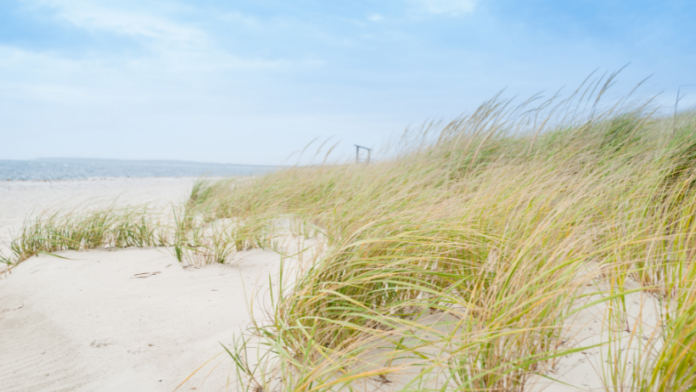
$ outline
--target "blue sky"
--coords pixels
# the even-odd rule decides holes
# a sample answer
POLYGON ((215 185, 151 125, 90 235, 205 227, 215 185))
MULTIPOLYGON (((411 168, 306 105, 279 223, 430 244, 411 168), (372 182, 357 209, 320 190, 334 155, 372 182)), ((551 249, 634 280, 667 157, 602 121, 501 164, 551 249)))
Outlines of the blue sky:
MULTIPOLYGON (((679 86, 696 84, 696 43, 693 22, 696 18, 696 2, 691 1, 423 0, 257 0, 253 1, 181 0, 1 0, 0 9, 0 159, 30 159, 42 157, 91 157, 137 159, 168 159, 276 165, 315 138, 339 140, 338 153, 350 155, 353 143, 376 147, 405 128, 432 119, 449 119, 473 109, 505 87, 505 96, 528 96, 544 90, 548 96, 565 85, 569 92, 595 69, 612 72, 629 63, 613 93, 619 97, 648 75, 655 74, 639 91, 639 98, 661 93, 656 102, 671 106, 679 86)), ((696 87, 683 87, 688 94, 682 105, 695 104, 696 87)))

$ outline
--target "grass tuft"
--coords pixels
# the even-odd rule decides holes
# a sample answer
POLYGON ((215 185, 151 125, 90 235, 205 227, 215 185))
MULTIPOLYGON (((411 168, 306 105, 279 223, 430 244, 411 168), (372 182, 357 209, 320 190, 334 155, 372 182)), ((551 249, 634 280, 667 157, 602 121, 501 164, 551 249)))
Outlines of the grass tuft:
POLYGON ((15 263, 40 252, 100 247, 171 246, 178 259, 194 265, 228 262, 232 254, 254 248, 273 249, 283 253, 280 288, 271 286, 271 306, 233 346, 225 348, 237 367, 240 391, 310 391, 371 390, 388 385, 389 390, 525 391, 543 376, 551 378, 564 357, 598 345, 604 354, 597 369, 609 391, 691 391, 696 388, 695 309, 696 249, 696 112, 684 112, 675 117, 659 117, 644 107, 612 106, 601 110, 600 99, 616 75, 606 79, 589 80, 567 99, 537 103, 534 98, 519 105, 494 98, 473 113, 446 124, 432 123, 406 133, 392 145, 393 158, 367 165, 343 164, 296 167, 245 180, 203 181, 196 183, 186 204, 174 208, 171 218, 157 218, 143 210, 105 210, 84 214, 50 215, 28 223, 12 246, 15 263), (604 308, 601 343, 569 343, 580 314, 604 308), (279 237, 290 233, 317 243, 291 280, 289 260, 301 256, 281 249, 279 237), (651 303, 657 303, 654 324, 647 323, 651 303), (635 316, 635 295, 642 295, 640 313, 635 316))

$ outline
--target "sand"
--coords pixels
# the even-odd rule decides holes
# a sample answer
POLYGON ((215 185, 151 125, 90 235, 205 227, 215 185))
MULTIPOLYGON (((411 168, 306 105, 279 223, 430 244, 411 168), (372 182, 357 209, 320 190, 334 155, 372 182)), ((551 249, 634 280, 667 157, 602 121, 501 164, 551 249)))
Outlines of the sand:
MULTIPOLYGON (((278 253, 258 250, 237 253, 233 265, 213 265, 202 268, 184 268, 166 247, 108 251, 58 252, 64 259, 43 255, 27 260, 0 279, 0 384, 3 391, 123 391, 207 391, 236 390, 232 360, 223 351, 221 344, 229 345, 251 322, 248 306, 250 295, 267 291, 268 277, 277 274, 280 261, 278 253)), ((27 214, 50 208, 71 208, 118 197, 119 205, 149 203, 160 207, 185 200, 195 179, 121 179, 49 182, 0 182, 0 239, 9 240, 9 231, 19 228, 27 214)), ((530 380, 527 391, 604 390, 603 371, 608 349, 598 347, 562 357, 554 368, 530 380)), ((601 304, 580 312, 577 318, 564 327, 567 348, 593 345, 607 340, 607 331, 602 325, 607 306, 601 304)), ((630 329, 622 333, 629 345, 631 337, 644 340, 654 337, 660 306, 652 296, 636 293, 628 297, 630 329)), ((373 392, 399 389, 397 382, 390 384, 371 383, 367 390, 373 392)), ((603 290, 600 281, 588 282, 587 293, 603 290)))
MULTIPOLYGON (((43 255, 26 260, 0 280, 0 384, 3 391, 172 391, 200 366, 213 359, 178 390, 225 390, 233 366, 229 356, 222 355, 222 344, 231 344, 235 334, 248 326, 251 320, 247 307, 247 298, 278 269, 279 255, 273 252, 256 250, 237 253, 234 265, 214 265, 199 269, 183 267, 166 248, 146 248, 111 251, 59 252, 63 259, 43 255)), ((119 179, 105 180, 51 182, 0 182, 0 230, 17 229, 27 213, 48 207, 77 206, 84 202, 119 197, 119 204, 151 202, 160 205, 185 200, 194 179, 119 179)))

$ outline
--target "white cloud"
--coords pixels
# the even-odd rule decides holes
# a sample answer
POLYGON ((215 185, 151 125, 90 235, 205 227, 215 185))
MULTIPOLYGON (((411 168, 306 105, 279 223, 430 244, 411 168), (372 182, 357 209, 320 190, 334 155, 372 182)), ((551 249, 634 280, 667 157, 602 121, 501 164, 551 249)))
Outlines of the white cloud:
MULTIPOLYGON (((314 68, 324 66, 323 61, 315 59, 294 59, 246 57, 231 53, 217 45, 215 37, 206 31, 164 15, 162 11, 168 9, 154 0, 146 9, 139 5, 138 0, 24 0, 25 3, 39 9, 50 9, 53 16, 82 29, 130 36, 147 45, 151 56, 142 56, 132 61, 125 59, 114 64, 126 72, 136 72, 156 70, 160 73, 173 72, 207 72, 225 70, 283 70, 302 68, 314 68)), ((238 12, 232 12, 216 16, 222 20, 238 23, 248 27, 260 27, 262 22, 252 17, 238 12)))
POLYGON ((368 20, 374 22, 378 22, 383 20, 384 19, 382 15, 378 14, 372 14, 368 16, 368 20))
MULTIPOLYGON (((124 74, 135 74, 153 72, 159 75, 170 73, 202 73, 229 70, 277 70, 297 68, 315 68, 324 65, 321 61, 310 59, 293 60, 276 58, 272 59, 239 56, 219 47, 214 37, 207 32, 165 15, 156 7, 143 8, 132 2, 120 0, 116 2, 105 0, 24 0, 25 4, 39 10, 50 10, 53 17, 85 30, 130 36, 146 45, 149 51, 148 55, 122 58, 102 54, 89 60, 89 68, 107 68, 113 71, 118 70, 124 74)), ((233 21, 247 25, 259 25, 257 20, 240 13, 228 13, 217 17, 224 20, 233 21)), ((83 59, 75 62, 74 66, 87 66, 83 59)), ((30 51, 18 50, 25 56, 31 55, 30 51)), ((1 71, 5 63, 0 55, 0 69, 1 71)), ((0 54, 8 49, 0 46, 0 54)), ((59 54, 54 61, 61 59, 59 54)))
POLYGON ((410 3, 417 7, 430 13, 437 14, 459 15, 473 12, 479 0, 406 0, 410 3))
POLYGON ((180 24, 168 19, 148 13, 128 10, 124 7, 118 7, 102 5, 95 1, 77 0, 31 0, 27 2, 42 8, 49 8, 55 10, 55 16, 77 27, 89 30, 102 31, 142 38, 153 39, 161 43, 166 43, 176 45, 193 45, 198 46, 207 43, 206 34, 199 30, 180 24))

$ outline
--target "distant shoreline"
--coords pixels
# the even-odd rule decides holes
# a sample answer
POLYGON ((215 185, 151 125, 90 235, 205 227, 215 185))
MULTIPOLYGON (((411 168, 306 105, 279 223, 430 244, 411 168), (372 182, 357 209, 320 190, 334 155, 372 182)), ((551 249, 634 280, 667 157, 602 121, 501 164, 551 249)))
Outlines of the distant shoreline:
POLYGON ((4 179, 0 178, 0 183, 50 183, 55 182, 59 183, 68 182, 85 182, 104 181, 127 180, 169 180, 167 179, 176 180, 183 180, 188 179, 195 180, 199 179, 210 180, 216 180, 231 177, 238 177, 245 176, 243 177, 255 176, 253 175, 232 175, 228 176, 171 176, 149 177, 122 176, 108 177, 69 178, 59 179, 4 179))
POLYGON ((126 159, 94 158, 49 158, 39 158, 23 160, 12 160, 0 159, 0 162, 6 161, 21 162, 62 162, 85 163, 91 162, 104 163, 129 164, 172 164, 214 166, 254 167, 263 168, 276 168, 283 167, 280 165, 270 165, 248 164, 230 163, 208 162, 177 160, 164 160, 126 159))
POLYGON ((246 165, 162 160, 120 160, 76 158, 43 158, 31 160, 0 160, 0 181, 46 181, 73 180, 97 178, 181 178, 247 176, 267 173, 282 168, 281 166, 246 165))

